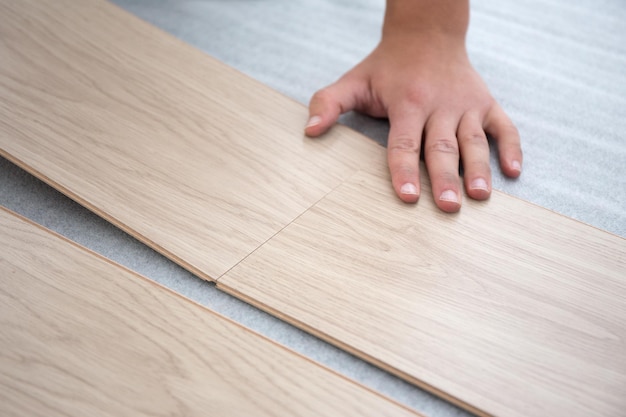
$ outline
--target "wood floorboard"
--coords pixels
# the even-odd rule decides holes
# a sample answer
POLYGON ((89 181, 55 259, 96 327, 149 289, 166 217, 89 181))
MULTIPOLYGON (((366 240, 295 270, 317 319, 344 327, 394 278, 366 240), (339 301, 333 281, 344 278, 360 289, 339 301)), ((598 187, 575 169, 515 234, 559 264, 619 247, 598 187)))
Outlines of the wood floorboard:
POLYGON ((466 202, 462 212, 453 216, 440 213, 429 199, 423 198, 416 208, 394 201, 384 165, 377 169, 367 169, 342 185, 219 280, 218 287, 255 304, 472 411, 495 416, 621 416, 626 408, 626 247, 625 240, 497 192, 488 203, 466 202))
POLYGON ((447 215, 435 210, 424 178, 422 199, 416 207, 401 204, 392 196, 384 163, 384 149, 355 133, 339 126, 322 141, 305 139, 301 133, 307 109, 109 4, 92 0, 43 2, 0 0, 0 153, 204 279, 218 279, 218 287, 247 300, 448 399, 479 413, 501 416, 558 415, 620 415, 626 408, 622 393, 626 383, 625 240, 496 192, 488 203, 466 202, 460 215, 447 215))
POLYGON ((352 415, 375 416, 418 416, 411 411, 269 340, 81 247, 0 208, 0 336, 0 414, 4 417, 46 415, 81 416, 159 416, 174 415, 197 416, 330 416, 352 415))
POLYGON ((378 145, 341 127, 321 140, 306 139, 302 131, 308 114, 305 108, 109 3, 94 0, 41 2, 4 0, 0 2, 0 154, 39 177, 186 268, 209 280, 221 275, 353 173, 365 161, 382 157, 378 145))

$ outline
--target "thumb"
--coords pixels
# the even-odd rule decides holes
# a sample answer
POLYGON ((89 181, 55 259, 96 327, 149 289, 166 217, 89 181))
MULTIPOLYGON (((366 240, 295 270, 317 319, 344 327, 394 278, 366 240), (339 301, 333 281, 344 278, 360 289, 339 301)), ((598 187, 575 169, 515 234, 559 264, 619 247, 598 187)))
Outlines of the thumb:
POLYGON ((305 132, 307 136, 316 137, 324 133, 336 122, 340 115, 356 108, 357 96, 361 92, 357 82, 342 78, 336 82, 316 92, 312 97, 309 104, 309 119, 305 127, 305 132))

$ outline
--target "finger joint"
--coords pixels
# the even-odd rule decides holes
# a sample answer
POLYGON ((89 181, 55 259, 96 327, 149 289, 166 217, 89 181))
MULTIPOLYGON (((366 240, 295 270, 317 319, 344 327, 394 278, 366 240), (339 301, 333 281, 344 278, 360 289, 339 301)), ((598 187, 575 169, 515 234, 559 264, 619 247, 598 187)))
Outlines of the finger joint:
POLYGON ((419 153, 420 146, 419 145, 419 141, 413 137, 409 136, 404 136, 396 136, 392 139, 389 140, 388 147, 388 151, 394 153, 419 153))
POLYGON ((429 144, 427 149, 428 153, 438 153, 449 154, 454 155, 458 157, 459 153, 458 146, 456 139, 445 138, 441 138, 433 141, 429 144))

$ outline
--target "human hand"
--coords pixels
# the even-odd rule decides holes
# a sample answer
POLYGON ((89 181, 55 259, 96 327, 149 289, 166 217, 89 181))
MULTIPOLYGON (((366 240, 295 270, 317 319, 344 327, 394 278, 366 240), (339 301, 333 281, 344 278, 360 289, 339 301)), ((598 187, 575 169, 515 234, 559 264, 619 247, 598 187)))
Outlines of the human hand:
POLYGON ((419 161, 422 146, 436 204, 443 211, 456 213, 461 207, 459 168, 460 159, 464 168, 464 183, 467 194, 477 200, 487 199, 491 192, 491 175, 489 161, 489 146, 485 132, 494 137, 497 143, 501 169, 508 177, 518 177, 521 171, 522 155, 517 129, 492 96, 479 75, 470 64, 464 45, 442 33, 435 36, 404 36, 396 33, 383 39, 377 48, 359 64, 333 84, 315 93, 309 105, 310 118, 304 132, 312 138, 323 134, 335 123, 340 114, 354 110, 376 117, 388 117, 390 122, 388 142, 388 161, 393 187, 400 199, 408 203, 416 202, 420 196, 419 161))

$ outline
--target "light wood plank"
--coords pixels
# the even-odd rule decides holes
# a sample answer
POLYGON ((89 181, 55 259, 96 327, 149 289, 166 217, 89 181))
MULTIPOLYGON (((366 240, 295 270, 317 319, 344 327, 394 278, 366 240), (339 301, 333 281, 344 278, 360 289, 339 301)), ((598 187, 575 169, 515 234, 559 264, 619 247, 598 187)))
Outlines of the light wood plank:
POLYGON ((393 198, 384 166, 362 172, 342 185, 218 281, 218 288, 228 291, 444 397, 475 412, 503 417, 556 416, 623 416, 626 409, 626 244, 625 240, 497 192, 488 203, 465 202, 462 212, 453 216, 440 213, 430 199, 422 198, 417 208, 403 205, 393 198))
POLYGON ((157 415, 218 416, 417 416, 413 412, 326 369, 224 318, 171 292, 144 278, 0 208, 0 377, 0 414, 4 417, 46 415, 85 416, 157 415))
POLYGON ((370 158, 380 158, 379 146, 340 127, 322 140, 306 139, 303 132, 307 109, 108 3, 94 0, 20 1, 1 0, 0 11, 0 153, 206 280, 218 277, 348 177, 370 158))
POLYGON ((550 411, 610 415, 624 405, 616 390, 624 386, 624 291, 624 241, 497 193, 488 204, 467 203, 459 216, 439 214, 429 200, 427 187, 418 208, 400 206, 391 194, 383 165, 383 150, 340 127, 322 141, 308 141, 300 134, 307 110, 104 2, 12 2, 0 0, 0 153, 204 278, 217 278, 362 167, 373 166, 337 189, 217 283, 223 288, 471 409, 502 415, 541 415, 550 411))

